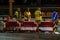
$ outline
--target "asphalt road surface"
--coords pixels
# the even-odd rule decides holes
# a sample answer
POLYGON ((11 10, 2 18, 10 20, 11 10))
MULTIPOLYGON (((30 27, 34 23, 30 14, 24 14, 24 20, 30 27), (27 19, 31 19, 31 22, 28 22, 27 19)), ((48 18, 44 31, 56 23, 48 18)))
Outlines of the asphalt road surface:
POLYGON ((0 33, 0 40, 60 40, 60 34, 52 34, 40 33, 0 33))

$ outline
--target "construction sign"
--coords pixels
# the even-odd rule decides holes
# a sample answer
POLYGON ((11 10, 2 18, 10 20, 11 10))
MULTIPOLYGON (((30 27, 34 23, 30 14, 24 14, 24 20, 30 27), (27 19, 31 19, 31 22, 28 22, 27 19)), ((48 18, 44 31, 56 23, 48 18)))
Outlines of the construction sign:
POLYGON ((55 33, 57 31, 57 27, 56 24, 57 26, 56 21, 58 20, 58 16, 56 11, 54 11, 52 17, 53 23, 54 24, 53 27, 54 25, 53 30, 55 33))
POLYGON ((56 11, 54 11, 52 15, 52 20, 54 21, 58 20, 58 16, 56 11))

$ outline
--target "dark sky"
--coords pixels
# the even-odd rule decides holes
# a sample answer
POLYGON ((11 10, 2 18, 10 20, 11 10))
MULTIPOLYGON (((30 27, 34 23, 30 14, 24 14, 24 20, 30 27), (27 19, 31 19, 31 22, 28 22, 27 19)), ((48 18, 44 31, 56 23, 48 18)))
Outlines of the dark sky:
MULTIPOLYGON (((15 0, 14 4, 24 4, 25 2, 29 3, 32 2, 36 2, 36 0, 26 0, 28 1, 20 0, 15 0)), ((0 0, 0 4, 8 4, 8 1, 10 0, 0 0)))
POLYGON ((42 4, 60 4, 60 0, 41 0, 42 2, 42 4))
MULTIPOLYGON (((41 0, 41 4, 60 4, 60 1, 58 0, 41 0)), ((22 0, 14 0, 16 1, 12 4, 18 4, 22 5, 23 4, 24 6, 25 3, 24 2, 26 1, 22 0)), ((9 0, 0 0, 0 5, 4 4, 3 5, 9 4, 8 1, 9 0)), ((37 4, 37 0, 27 0, 27 3, 25 4, 30 4, 31 2, 35 3, 36 2, 37 4)))
MULTIPOLYGON (((9 4, 8 1, 10 0, 0 0, 0 4, 9 4)), ((22 0, 15 0, 14 4, 17 4, 22 2, 22 0)))

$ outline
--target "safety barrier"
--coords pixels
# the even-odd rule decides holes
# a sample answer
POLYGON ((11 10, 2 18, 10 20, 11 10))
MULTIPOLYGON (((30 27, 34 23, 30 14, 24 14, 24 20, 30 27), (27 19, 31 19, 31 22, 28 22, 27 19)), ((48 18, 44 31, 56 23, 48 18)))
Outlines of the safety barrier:
POLYGON ((7 22, 6 25, 6 30, 9 31, 14 31, 12 30, 16 31, 14 30, 20 30, 21 33, 21 31, 24 32, 40 32, 38 31, 45 32, 53 32, 53 22, 42 22, 39 24, 38 24, 35 22, 24 22, 20 23, 14 22, 7 22))
POLYGON ((19 24, 16 22, 7 22, 6 25, 6 30, 9 31, 14 31, 20 29, 19 24))
POLYGON ((21 31, 30 32, 38 32, 38 27, 36 23, 34 22, 25 22, 21 23, 21 31))
POLYGON ((39 31, 46 32, 53 32, 53 22, 41 22, 39 25, 39 31))

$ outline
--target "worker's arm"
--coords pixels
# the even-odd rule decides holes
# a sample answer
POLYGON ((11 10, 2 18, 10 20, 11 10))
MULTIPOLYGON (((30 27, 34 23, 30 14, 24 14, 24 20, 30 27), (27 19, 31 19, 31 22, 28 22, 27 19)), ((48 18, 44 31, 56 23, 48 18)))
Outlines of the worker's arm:
POLYGON ((24 12, 24 16, 26 16, 26 12, 24 12))
POLYGON ((40 12, 40 16, 42 16, 41 10, 40 12))
POLYGON ((30 11, 30 15, 31 17, 31 13, 30 11))

